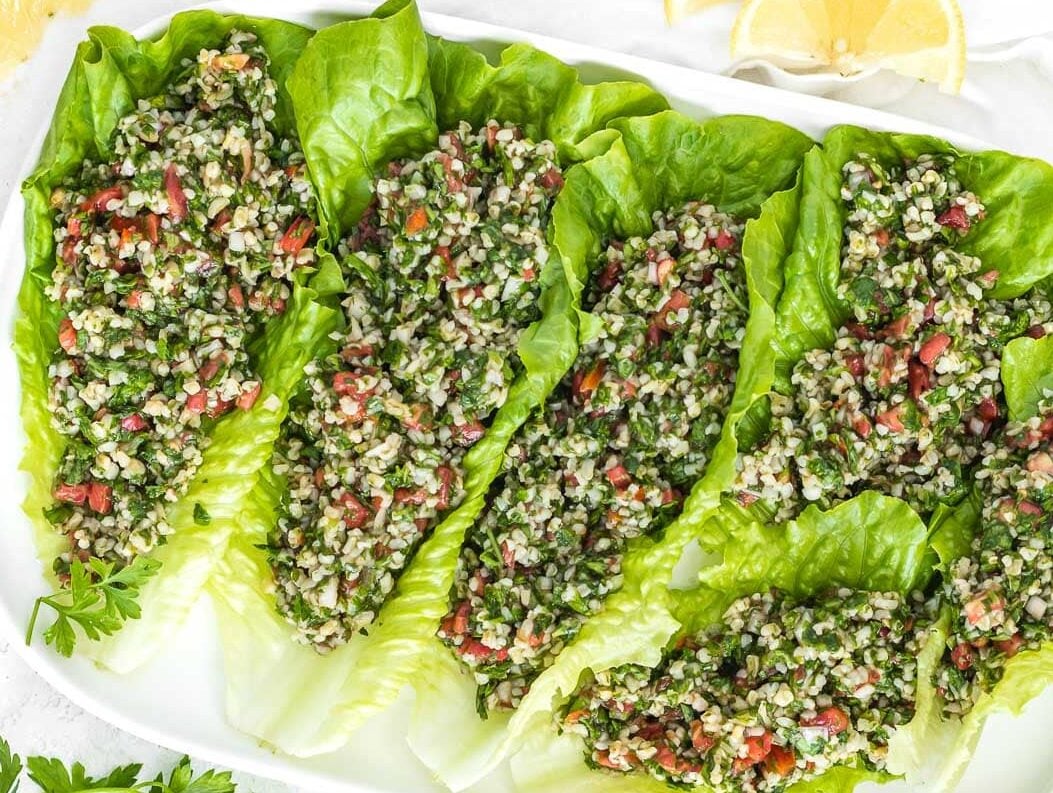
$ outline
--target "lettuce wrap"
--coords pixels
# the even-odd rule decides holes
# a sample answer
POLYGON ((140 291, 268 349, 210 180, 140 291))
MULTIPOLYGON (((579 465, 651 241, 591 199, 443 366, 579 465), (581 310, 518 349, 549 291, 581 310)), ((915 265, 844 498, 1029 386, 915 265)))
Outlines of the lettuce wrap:
MULTIPOLYGON (((112 137, 120 118, 134 109, 137 100, 160 93, 203 48, 216 47, 233 28, 255 32, 271 59, 272 76, 280 87, 274 125, 281 134, 295 137, 292 103, 283 83, 313 31, 287 22, 197 11, 175 15, 167 31, 156 39, 140 41, 113 27, 92 27, 87 41, 79 45, 36 168, 24 184, 27 267, 19 295, 14 341, 22 383, 21 413, 28 441, 22 468, 30 477, 24 508, 34 524, 41 559, 48 566, 58 552, 59 539, 42 513, 52 502, 52 484, 64 446, 63 438, 52 428, 48 408, 48 363, 57 344, 59 309, 43 294, 56 258, 49 201, 52 189, 79 170, 84 159, 104 159, 112 154, 112 137)), ((82 649, 99 663, 124 673, 147 661, 170 636, 194 604, 229 537, 230 524, 253 483, 256 470, 267 460, 290 394, 310 350, 329 329, 336 314, 314 301, 312 290, 299 283, 286 314, 269 324, 253 342, 252 356, 265 388, 253 409, 228 416, 217 423, 202 464, 188 492, 168 513, 175 532, 152 555, 162 566, 141 590, 142 619, 127 623, 122 631, 82 649), (193 516, 197 503, 215 520, 209 525, 198 525, 193 516)))
MULTIPOLYGON (((224 640, 228 716, 236 727, 293 755, 310 755, 338 749, 365 719, 390 705, 421 669, 421 660, 444 613, 462 537, 482 508, 487 489, 498 472, 506 442, 533 409, 541 403, 576 357, 577 323, 560 255, 555 255, 542 272, 541 319, 521 334, 518 353, 525 369, 484 436, 466 455, 466 498, 426 539, 367 635, 324 656, 294 642, 294 630, 277 614, 272 594, 273 580, 262 545, 275 523, 285 484, 264 469, 238 522, 230 550, 210 583, 224 640)), ((617 134, 603 129, 615 117, 652 113, 668 106, 664 99, 641 83, 623 82, 582 85, 573 69, 532 47, 514 44, 503 51, 496 66, 468 46, 427 37, 414 3, 398 0, 382 6, 372 17, 338 24, 319 32, 304 51, 288 83, 305 152, 317 187, 329 238, 335 240, 351 231, 370 201, 373 177, 394 157, 417 156, 433 147, 440 132, 466 120, 477 126, 492 118, 521 125, 533 140, 548 138, 556 144, 564 167, 604 151, 617 134)), ((321 268, 313 283, 320 293, 338 295, 344 287, 338 267, 321 268)), ((549 237, 559 239, 559 211, 555 211, 549 237)), ((350 256, 347 266, 361 267, 350 256)))
MULTIPOLYGON (((751 117, 719 117, 701 123, 671 111, 645 118, 621 119, 608 126, 618 136, 605 154, 571 169, 555 209, 554 243, 563 261, 574 310, 579 313, 582 341, 594 331, 594 318, 580 310, 581 295, 590 272, 608 238, 651 234, 653 211, 675 207, 690 199, 703 199, 726 211, 749 219, 742 247, 751 307, 734 397, 722 435, 703 478, 694 487, 679 518, 658 538, 632 539, 623 562, 624 588, 609 597, 602 611, 585 624, 579 636, 531 686, 530 692, 515 713, 491 713, 485 721, 476 713, 474 680, 437 638, 430 641, 425 673, 418 676, 416 711, 409 739, 414 752, 453 790, 463 789, 484 775, 518 746, 533 727, 545 723, 554 702, 572 691, 583 671, 631 661, 655 664, 662 646, 677 628, 666 588, 681 552, 719 502, 719 495, 733 474, 735 428, 758 394, 765 394, 771 379, 771 357, 763 351, 774 317, 773 301, 780 284, 780 269, 796 224, 796 196, 791 187, 804 152, 813 144, 806 136, 781 124, 751 117)), ((451 566, 456 560, 456 549, 451 549, 451 566)))
MULTIPOLYGON (((983 694, 962 721, 961 729, 933 789, 940 791, 953 789, 967 769, 988 717, 1000 711, 1017 715, 1053 681, 1053 642, 1048 641, 1039 648, 1024 651, 1007 660, 1004 675, 992 690, 983 694)), ((1039 402, 1053 387, 1053 337, 1040 339, 1022 338, 1009 342, 1004 353, 1002 378, 1011 420, 1025 421, 1038 413, 1039 402)), ((974 495, 947 516, 933 531, 933 545, 945 570, 960 557, 970 554, 982 507, 978 494, 974 495)))
MULTIPOLYGON (((905 595, 923 585, 932 575, 928 530, 920 518, 901 501, 870 492, 857 497, 825 512, 811 507, 785 526, 758 526, 741 513, 726 509, 711 518, 720 525, 712 528, 728 538, 719 563, 705 567, 700 574, 700 586, 679 600, 674 612, 685 633, 692 634, 720 622, 725 610, 735 599, 773 586, 802 599, 836 587, 876 591, 897 591, 905 595)), ((591 769, 584 763, 584 747, 577 735, 559 734, 555 723, 535 728, 523 750, 512 758, 513 775, 520 789, 546 793, 569 789, 655 792, 669 787, 643 774, 610 774, 591 769)), ((892 774, 839 765, 817 778, 791 786, 793 793, 849 791, 862 781, 888 781, 892 774)), ((919 680, 926 681, 941 652, 946 632, 938 624, 925 642, 919 661, 919 680)), ((934 691, 922 682, 915 721, 927 725, 929 710, 934 704, 934 691)), ((890 767, 905 762, 899 758, 901 735, 915 732, 914 722, 898 731, 889 758, 890 767)), ((651 664, 659 659, 660 647, 653 652, 651 664)))

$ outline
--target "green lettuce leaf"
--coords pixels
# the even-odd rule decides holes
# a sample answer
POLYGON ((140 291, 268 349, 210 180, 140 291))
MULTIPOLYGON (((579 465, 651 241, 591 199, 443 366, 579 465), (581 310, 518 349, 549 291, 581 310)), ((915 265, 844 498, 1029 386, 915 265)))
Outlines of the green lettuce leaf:
MULTIPOLYGON (((265 620, 258 616, 273 610, 272 580, 263 551, 255 547, 275 524, 273 507, 284 486, 263 474, 253 496, 256 504, 272 506, 245 512, 224 575, 216 575, 210 585, 221 621, 228 681, 228 713, 236 727, 294 755, 310 755, 337 749, 368 717, 390 705, 404 687, 417 678, 439 622, 444 615, 463 535, 482 509, 488 488, 501 467, 504 448, 520 424, 542 403, 574 359, 577 349, 577 325, 570 291, 557 249, 542 273, 541 319, 522 333, 518 353, 525 368, 483 439, 465 456, 466 498, 434 531, 418 552, 368 634, 324 657, 293 642, 295 632, 272 614, 265 620), (306 670, 295 697, 260 698, 258 692, 286 687, 290 668, 306 670), (238 624, 246 613, 267 627, 252 631, 238 624), (240 554, 255 557, 250 565, 240 554)), ((477 125, 492 117, 525 125, 529 134, 555 141, 566 165, 605 148, 612 138, 601 129, 614 116, 665 109, 667 101, 641 83, 581 84, 574 70, 548 55, 521 44, 506 48, 495 66, 468 46, 426 37, 414 4, 405 0, 393 0, 366 19, 343 22, 321 31, 305 49, 289 83, 304 145, 332 240, 351 229, 370 199, 371 181, 391 157, 419 155, 433 147, 439 130, 466 119, 477 125)), ((328 295, 344 288, 336 273, 322 268, 311 285, 328 295)), ((558 234, 555 217, 549 234, 558 234)))
MULTIPOLYGON (((80 45, 60 97, 37 167, 24 184, 27 268, 20 291, 14 341, 23 387, 22 416, 29 442, 22 466, 31 476, 25 507, 37 532, 41 559, 50 564, 60 545, 41 512, 51 501, 50 491, 64 443, 51 427, 47 407, 47 366, 56 341, 59 310, 45 298, 43 290, 55 261, 49 197, 53 187, 78 170, 84 158, 107 158, 111 153, 111 137, 119 118, 133 110, 137 99, 159 93, 183 70, 182 60, 195 57, 201 48, 218 46, 232 28, 256 32, 271 58, 271 72, 280 87, 275 124, 283 134, 293 134, 291 100, 282 85, 312 32, 298 25, 273 20, 195 11, 176 15, 167 31, 155 40, 138 41, 124 31, 108 27, 91 28, 88 40, 80 45)), ((332 312, 313 303, 311 291, 298 286, 285 317, 271 323, 255 342, 253 360, 265 384, 254 410, 236 413, 220 421, 189 493, 170 509, 169 518, 176 532, 155 553, 163 568, 142 590, 143 617, 118 634, 86 649, 94 659, 117 671, 127 671, 148 660, 191 608, 228 537, 220 528, 197 526, 192 517, 195 503, 215 517, 233 513, 267 455, 285 409, 284 405, 304 362, 304 351, 311 348, 332 322, 332 312)))
MULTIPOLYGON (((696 536, 733 475, 735 425, 759 393, 767 393, 773 364, 767 341, 773 325, 773 301, 781 282, 779 271, 796 223, 794 192, 777 192, 792 185, 802 157, 813 143, 802 134, 783 125, 752 117, 719 117, 700 123, 671 110, 650 116, 618 119, 607 126, 618 134, 604 154, 571 169, 554 211, 553 243, 562 258, 576 311, 589 273, 608 237, 651 233, 651 214, 699 197, 750 219, 743 245, 752 308, 743 348, 752 354, 742 356, 736 392, 723 435, 703 480, 693 488, 680 518, 657 540, 635 540, 623 563, 625 584, 531 687, 529 694, 514 714, 492 713, 484 721, 476 712, 474 683, 437 638, 428 645, 427 673, 418 676, 417 707, 409 738, 413 751, 452 789, 462 789, 485 775, 535 731, 547 728, 548 716, 556 702, 572 692, 583 672, 629 662, 654 664, 679 623, 672 617, 667 585, 686 544, 696 536)), ((595 319, 582 314, 583 338, 593 331, 595 319)))

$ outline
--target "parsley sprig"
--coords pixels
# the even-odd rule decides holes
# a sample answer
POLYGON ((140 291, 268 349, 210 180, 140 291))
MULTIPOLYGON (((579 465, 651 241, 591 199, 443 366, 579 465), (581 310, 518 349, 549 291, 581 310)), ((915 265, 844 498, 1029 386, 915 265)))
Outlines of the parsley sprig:
POLYGON ((26 635, 27 646, 31 642, 41 606, 45 605, 57 612, 56 620, 44 633, 45 644, 54 646, 58 653, 70 657, 78 639, 73 625, 79 626, 88 639, 97 640, 104 635, 111 635, 120 629, 125 620, 140 618, 141 610, 138 600, 143 583, 158 572, 161 562, 140 556, 132 564, 117 569, 115 563, 108 563, 96 558, 90 558, 86 564, 78 560, 71 562, 69 588, 37 599, 32 612, 26 635))
MULTIPOLYGON (((209 770, 195 778, 188 758, 184 756, 166 780, 161 773, 155 779, 139 780, 142 764, 131 764, 115 768, 104 777, 94 778, 88 776, 82 764, 76 761, 69 769, 59 759, 35 756, 25 759, 29 777, 43 793, 82 793, 89 790, 98 793, 235 793, 236 785, 231 778, 231 773, 209 770)), ((6 741, 0 737, 0 793, 17 793, 19 781, 23 768, 21 759, 12 753, 6 741)))

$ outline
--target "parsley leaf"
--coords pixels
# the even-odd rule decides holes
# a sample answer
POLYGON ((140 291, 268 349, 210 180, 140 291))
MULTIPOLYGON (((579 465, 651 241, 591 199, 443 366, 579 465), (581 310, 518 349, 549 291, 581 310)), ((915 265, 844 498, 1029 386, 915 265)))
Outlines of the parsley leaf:
POLYGON ((138 601, 141 584, 158 572, 160 562, 140 556, 130 565, 115 570, 116 565, 92 557, 87 564, 75 559, 70 568, 69 588, 37 599, 30 620, 26 636, 27 645, 31 643, 35 625, 42 604, 52 608, 57 614, 55 621, 44 633, 45 643, 54 646, 57 652, 67 657, 72 654, 77 640, 74 624, 91 640, 97 640, 104 635, 111 635, 120 629, 126 619, 138 619, 142 613, 138 601))
POLYGON ((193 518, 196 525, 209 525, 211 522, 211 516, 207 511, 200 503, 196 502, 194 506, 193 514, 193 518))
POLYGON ((193 777, 189 758, 185 756, 171 773, 168 783, 164 784, 160 775, 155 779, 154 787, 149 789, 150 793, 234 793, 236 786, 231 779, 231 772, 217 772, 213 770, 207 771, 196 778, 193 777))
POLYGON ((22 764, 19 755, 11 753, 10 747, 4 739, 0 737, 0 793, 16 793, 18 789, 18 779, 22 770, 22 764))
POLYGON ((60 759, 35 756, 27 758, 27 765, 30 779, 37 784, 43 793, 78 793, 84 791, 105 789, 111 791, 125 790, 134 791, 138 782, 137 778, 141 768, 141 764, 133 764, 116 768, 103 778, 95 779, 87 775, 82 764, 76 761, 68 770, 60 759))

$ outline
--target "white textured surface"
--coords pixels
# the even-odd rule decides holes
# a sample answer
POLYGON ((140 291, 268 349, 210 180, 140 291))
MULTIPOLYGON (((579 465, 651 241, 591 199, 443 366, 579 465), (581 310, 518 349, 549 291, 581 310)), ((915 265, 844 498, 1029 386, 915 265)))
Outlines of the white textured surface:
MULTIPOLYGON (((955 128, 987 140, 1000 147, 1053 160, 1053 137, 1048 136, 1053 110, 1040 98, 1049 95, 1053 71, 1053 5, 1045 0, 962 0, 970 40, 970 65, 962 97, 946 97, 931 88, 885 74, 834 89, 806 81, 790 81, 793 87, 900 113, 955 128), (1015 41, 1024 35, 1043 36, 1020 44, 1015 41)), ((718 8, 669 31, 663 24, 660 0, 551 0, 419 0, 424 9, 511 26, 711 71, 728 70, 727 38, 735 6, 718 8)), ((83 761, 97 772, 119 763, 142 762, 151 771, 172 766, 177 755, 121 732, 81 710, 51 689, 0 641, 0 732, 20 754, 50 754, 83 761)), ((140 0, 134 4, 111 0, 98 0, 86 15, 55 20, 36 56, 9 81, 0 85, 0 207, 14 188, 31 144, 50 114, 75 45, 88 25, 104 23, 133 28, 153 18, 191 4, 174 0, 140 0)), ((259 793, 288 793, 292 788, 240 774, 243 790, 259 793)))

